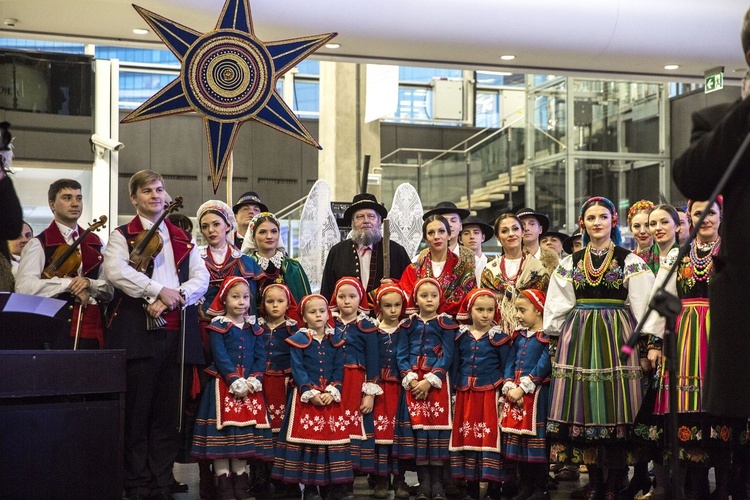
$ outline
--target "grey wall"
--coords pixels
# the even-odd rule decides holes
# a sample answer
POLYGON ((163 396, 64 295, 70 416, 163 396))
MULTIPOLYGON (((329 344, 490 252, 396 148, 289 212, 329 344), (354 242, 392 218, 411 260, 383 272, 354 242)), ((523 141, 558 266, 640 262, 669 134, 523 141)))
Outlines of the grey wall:
MULTIPOLYGON (((126 145, 120 153, 119 211, 121 215, 134 214, 133 207, 129 200, 127 183, 130 176, 138 170, 148 168, 159 172, 164 176, 167 190, 172 196, 183 196, 185 207, 181 212, 189 216, 194 216, 200 204, 209 199, 226 200, 226 180, 222 181, 218 193, 214 194, 210 179, 206 138, 202 119, 196 115, 185 114, 165 117, 133 123, 120 125, 120 141, 126 145)), ((256 122, 246 122, 240 129, 234 149, 233 201, 246 191, 256 191, 271 211, 278 211, 305 195, 317 178, 318 150, 295 139, 256 122)), ((315 138, 318 134, 318 122, 313 120, 302 120, 315 138)))

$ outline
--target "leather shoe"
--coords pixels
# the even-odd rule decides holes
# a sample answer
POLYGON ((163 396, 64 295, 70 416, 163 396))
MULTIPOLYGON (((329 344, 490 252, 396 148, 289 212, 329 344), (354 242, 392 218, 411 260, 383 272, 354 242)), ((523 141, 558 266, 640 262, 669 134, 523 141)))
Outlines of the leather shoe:
POLYGON ((175 479, 174 479, 172 484, 170 485, 170 489, 173 494, 180 493, 186 493, 190 490, 188 484, 179 482, 175 479))

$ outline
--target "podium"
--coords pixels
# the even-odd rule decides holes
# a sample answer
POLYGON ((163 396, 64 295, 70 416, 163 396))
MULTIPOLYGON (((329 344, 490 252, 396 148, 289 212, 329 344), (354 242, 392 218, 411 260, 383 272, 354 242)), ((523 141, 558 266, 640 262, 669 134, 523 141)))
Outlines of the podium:
POLYGON ((26 351, 0 351, 0 464, 0 499, 122 499, 123 474, 122 470, 125 378, 125 352, 120 350, 86 351, 30 350, 26 351))

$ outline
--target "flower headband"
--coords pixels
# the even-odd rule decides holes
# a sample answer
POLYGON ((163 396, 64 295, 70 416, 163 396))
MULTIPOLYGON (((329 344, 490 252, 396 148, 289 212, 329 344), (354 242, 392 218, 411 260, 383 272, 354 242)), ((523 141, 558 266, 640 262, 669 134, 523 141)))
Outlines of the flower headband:
MULTIPOLYGON (((256 228, 263 222, 270 221, 280 229, 280 222, 273 213, 267 212, 261 212, 253 217, 250 222, 246 233, 244 239, 241 250, 244 253, 251 255, 258 249, 254 239, 256 228)), ((285 249, 280 238, 277 247, 278 250, 284 251, 285 249)))
POLYGON ((628 227, 630 227, 633 218, 637 213, 644 212, 652 212, 655 206, 654 203, 648 200, 642 199, 632 205, 628 211, 627 218, 628 227))
POLYGON ((620 245, 622 242, 622 238, 618 224, 618 213, 613 203, 608 198, 597 196, 589 199, 582 205, 579 216, 578 222, 582 232, 582 240, 584 247, 590 242, 590 238, 585 228, 584 221, 584 214, 591 206, 598 202, 603 203, 604 205, 612 215, 612 228, 610 234, 611 239, 615 245, 620 245))

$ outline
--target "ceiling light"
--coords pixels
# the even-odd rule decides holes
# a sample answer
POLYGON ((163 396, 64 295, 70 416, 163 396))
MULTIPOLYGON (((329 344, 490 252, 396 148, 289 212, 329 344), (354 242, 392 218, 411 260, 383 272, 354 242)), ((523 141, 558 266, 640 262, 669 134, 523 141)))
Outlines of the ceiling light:
POLYGON ((675 70, 679 68, 680 66, 676 64, 667 64, 669 65, 665 65, 664 68, 666 70, 675 70))
POLYGON ((508 55, 502 55, 499 59, 507 61, 514 60, 516 56, 515 55, 507 54, 508 55))
POLYGON ((340 48, 340 44, 338 43, 327 43, 326 45, 325 43, 325 48, 330 49, 336 49, 340 48))
POLYGON ((141 28, 136 28, 132 30, 133 33, 139 35, 145 35, 149 33, 149 30, 141 28))
POLYGON ((4 25, 5 25, 8 27, 15 27, 18 22, 18 19, 12 18, 5 18, 3 21, 4 25))

